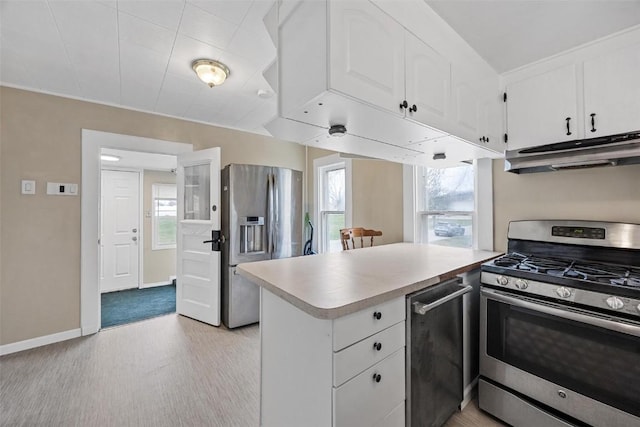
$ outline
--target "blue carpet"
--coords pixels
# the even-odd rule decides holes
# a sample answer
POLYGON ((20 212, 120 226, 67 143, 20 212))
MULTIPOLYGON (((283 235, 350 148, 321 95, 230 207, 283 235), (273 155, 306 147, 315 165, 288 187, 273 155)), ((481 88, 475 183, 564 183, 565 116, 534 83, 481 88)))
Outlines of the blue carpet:
POLYGON ((176 289, 175 285, 167 285, 158 287, 142 289, 133 289, 115 292, 105 293, 101 295, 101 316, 102 328, 130 323, 175 312, 176 310, 176 289))

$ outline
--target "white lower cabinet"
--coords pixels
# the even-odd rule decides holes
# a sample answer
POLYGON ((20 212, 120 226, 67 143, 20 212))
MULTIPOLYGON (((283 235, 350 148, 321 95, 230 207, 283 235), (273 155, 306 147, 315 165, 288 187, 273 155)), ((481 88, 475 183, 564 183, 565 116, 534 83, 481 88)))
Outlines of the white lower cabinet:
POLYGON ((380 426, 391 427, 404 425, 405 378, 405 298, 401 297, 333 320, 316 318, 261 287, 261 404, 260 425, 267 427, 321 427, 380 426))
POLYGON ((371 426, 383 419, 395 409, 397 405, 403 402, 405 397, 405 353, 403 347, 390 356, 361 373, 333 391, 334 413, 334 427, 371 426))

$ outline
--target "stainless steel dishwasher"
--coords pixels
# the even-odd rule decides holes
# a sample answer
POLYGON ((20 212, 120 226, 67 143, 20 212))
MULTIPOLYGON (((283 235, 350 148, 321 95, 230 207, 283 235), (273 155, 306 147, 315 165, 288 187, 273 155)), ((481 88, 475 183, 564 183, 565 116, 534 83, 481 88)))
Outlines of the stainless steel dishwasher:
POLYGON ((462 278, 455 278, 414 293, 407 296, 406 355, 406 425, 413 427, 440 427, 455 412, 463 399, 463 313, 462 296, 472 290, 472 286, 462 286, 462 278))

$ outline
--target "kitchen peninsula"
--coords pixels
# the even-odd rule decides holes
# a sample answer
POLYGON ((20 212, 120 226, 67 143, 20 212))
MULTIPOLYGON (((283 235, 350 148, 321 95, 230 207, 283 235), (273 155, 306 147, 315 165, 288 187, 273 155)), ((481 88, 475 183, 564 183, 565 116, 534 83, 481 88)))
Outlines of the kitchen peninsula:
POLYGON ((240 264, 236 271, 261 287, 261 426, 344 426, 355 425, 404 426, 405 414, 405 295, 478 268, 480 264, 499 255, 495 252, 406 243, 388 245, 320 255, 240 264))

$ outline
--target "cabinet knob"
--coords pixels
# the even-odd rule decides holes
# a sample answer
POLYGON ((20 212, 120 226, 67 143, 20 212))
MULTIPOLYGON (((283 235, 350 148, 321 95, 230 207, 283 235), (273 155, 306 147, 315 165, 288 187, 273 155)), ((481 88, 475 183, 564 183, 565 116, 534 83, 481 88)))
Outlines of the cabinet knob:
POLYGON ((571 118, 569 117, 568 117, 564 120, 566 120, 566 125, 567 131, 566 135, 570 135, 572 134, 570 130, 570 122, 571 118))
POLYGON ((417 112, 417 107, 414 103, 409 109, 409 112, 417 112))
POLYGON ((374 373, 373 376, 373 381, 377 383, 379 383, 381 380, 381 375, 379 374, 374 373))
POLYGON ((590 114, 591 118, 591 132, 596 132, 595 123, 595 118, 596 114, 594 113, 592 113, 590 114))
POLYGON ((399 106, 400 106, 400 110, 401 109, 405 108, 404 109, 408 108, 408 102, 405 100, 401 102, 399 106))
POLYGON ((382 344, 378 342, 375 342, 373 345, 373 349, 377 351, 380 351, 382 347, 382 344))
POLYGON ((373 315, 374 319, 379 320, 381 319, 382 315, 382 313, 377 311, 373 313, 373 315))

